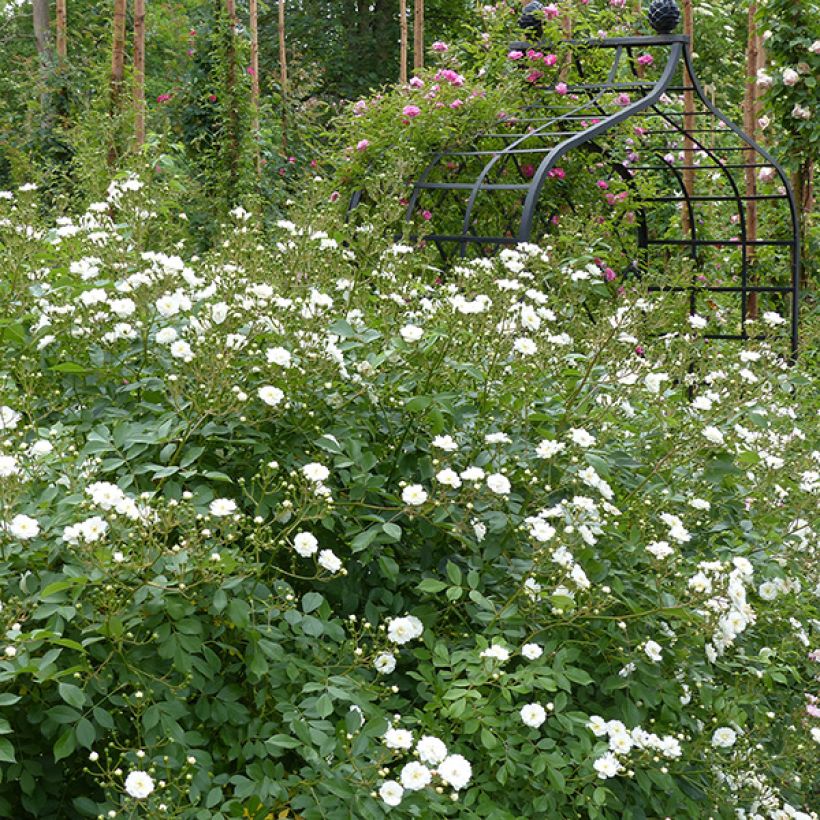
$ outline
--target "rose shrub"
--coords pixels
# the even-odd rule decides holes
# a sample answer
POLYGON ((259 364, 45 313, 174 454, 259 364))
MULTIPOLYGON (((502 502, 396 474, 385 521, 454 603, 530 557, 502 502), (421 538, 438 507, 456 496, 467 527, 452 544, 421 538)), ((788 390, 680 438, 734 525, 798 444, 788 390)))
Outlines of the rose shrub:
POLYGON ((0 595, 3 626, 0 814, 19 817, 487 817, 809 817, 819 742, 816 535, 811 526, 820 484, 811 360, 790 367, 779 354, 780 315, 768 311, 756 324, 768 339, 745 346, 704 340, 701 328, 636 280, 610 284, 588 251, 598 228, 590 224, 554 247, 523 246, 440 273, 433 251, 395 244, 375 225, 335 232, 282 221, 274 242, 239 208, 219 247, 200 257, 165 243, 171 222, 137 178, 126 177, 80 218, 41 225, 33 191, 17 191, 0 199, 0 347, 0 595))

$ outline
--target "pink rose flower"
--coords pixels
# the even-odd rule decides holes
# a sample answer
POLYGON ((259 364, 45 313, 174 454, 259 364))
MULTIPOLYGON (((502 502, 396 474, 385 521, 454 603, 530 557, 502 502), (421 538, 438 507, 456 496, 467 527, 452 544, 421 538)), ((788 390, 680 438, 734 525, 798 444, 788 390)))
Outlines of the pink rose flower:
POLYGON ((447 52, 449 50, 449 46, 445 43, 441 41, 437 41, 432 44, 431 48, 434 52, 443 53, 447 52))
POLYGON ((412 105, 408 105, 403 108, 402 113, 404 116, 411 119, 416 117, 421 114, 421 110, 418 106, 412 105))
POLYGON ((368 148, 370 143, 367 139, 363 139, 358 142, 356 146, 356 150, 363 152, 368 148))
POLYGON ((567 84, 563 82, 558 82, 555 87, 555 92, 561 95, 567 94, 568 88, 567 84))

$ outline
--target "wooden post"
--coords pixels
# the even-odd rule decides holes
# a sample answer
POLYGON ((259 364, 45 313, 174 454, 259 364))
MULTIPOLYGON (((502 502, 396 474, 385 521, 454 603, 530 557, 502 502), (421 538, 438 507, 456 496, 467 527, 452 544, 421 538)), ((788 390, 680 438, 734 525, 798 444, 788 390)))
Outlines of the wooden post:
POLYGON ((400 0, 400 9, 399 13, 400 19, 400 63, 399 80, 400 84, 406 84, 408 79, 407 74, 408 29, 407 18, 407 0, 400 0))
POLYGON ((414 5, 413 25, 414 31, 413 61, 414 69, 422 69, 424 66, 425 48, 424 41, 424 0, 415 0, 414 5))
POLYGON ((133 46, 134 50, 133 98, 134 104, 135 128, 135 147, 138 152, 145 142, 145 7, 145 0, 134 0, 133 46))
POLYGON ((280 91, 282 99, 282 148, 285 152, 287 148, 287 105, 288 85, 287 62, 286 44, 285 27, 285 0, 279 0, 278 7, 278 38, 280 70, 280 91))
POLYGON ((249 0, 249 13, 251 56, 251 75, 252 130, 254 142, 256 172, 261 173, 261 157, 259 141, 259 133, 260 125, 259 116, 260 95, 259 72, 258 10, 258 0, 249 0))
MULTIPOLYGON (((691 197, 694 192, 695 173, 693 168, 695 155, 693 139, 687 135, 684 139, 684 159, 683 180, 685 191, 691 197)), ((684 110, 684 128, 688 135, 696 129, 696 119, 694 115, 695 96, 693 90, 687 90, 683 92, 684 110)), ((690 39, 689 46, 690 54, 694 51, 693 28, 693 9, 692 0, 683 0, 683 31, 690 39)), ((688 208, 684 207, 682 211, 682 223, 684 233, 691 235, 694 228, 690 223, 688 208)), ((693 88, 693 79, 689 74, 688 70, 684 70, 683 75, 684 87, 689 89, 693 88)))
MULTIPOLYGON (((120 113, 122 87, 124 75, 124 60, 126 17, 126 0, 114 0, 113 12, 112 53, 110 85, 109 113, 113 119, 120 113)), ((108 155, 108 164, 111 169, 116 164, 117 154, 116 123, 112 123, 111 139, 108 155)))
MULTIPOLYGON (((756 4, 753 0, 748 11, 746 61, 746 84, 743 105, 744 130, 752 139, 756 139, 758 104, 757 84, 756 79, 759 65, 758 42, 755 17, 756 13, 756 4)), ((748 167, 744 169, 745 193, 746 198, 745 204, 746 240, 752 244, 757 238, 757 228, 758 222, 757 203, 754 199, 757 190, 755 168, 748 167)), ((754 267, 756 252, 755 245, 751 244, 744 247, 745 261, 749 269, 751 285, 755 283, 754 267)), ((758 307, 756 293, 750 293, 747 298, 746 314, 749 319, 757 319, 758 307)), ((752 165, 756 162, 756 153, 751 147, 744 152, 745 163, 752 165)))
POLYGON ((67 0, 56 0, 56 47, 58 64, 62 65, 67 60, 67 0))

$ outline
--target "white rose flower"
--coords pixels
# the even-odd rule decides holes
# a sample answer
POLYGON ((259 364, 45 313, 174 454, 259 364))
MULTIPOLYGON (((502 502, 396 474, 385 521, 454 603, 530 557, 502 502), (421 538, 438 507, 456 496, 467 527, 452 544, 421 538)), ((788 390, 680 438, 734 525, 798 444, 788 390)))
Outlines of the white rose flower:
POLYGON ((585 448, 593 446, 596 442, 596 438, 585 429, 583 428, 571 428, 569 432, 573 443, 585 448))
POLYGON ((650 640, 644 644, 644 652, 651 661, 656 662, 660 662, 662 659, 662 648, 657 642, 650 640))
POLYGON ((28 540, 35 537, 39 534, 40 530, 39 524, 37 520, 24 514, 17 514, 11 520, 5 527, 12 536, 20 540, 28 540))
POLYGON ((285 368, 290 367, 292 359, 291 353, 283 347, 276 347, 266 350, 266 356, 268 363, 275 364, 285 368))
POLYGON ((541 657, 543 653, 543 649, 538 644, 532 643, 527 643, 522 647, 521 652, 522 656, 529 660, 535 660, 541 657))
POLYGON ((29 449, 30 456, 41 457, 50 454, 54 448, 51 442, 45 439, 41 439, 34 442, 29 449))
POLYGON ((461 754, 455 754, 447 757, 438 767, 438 774, 444 782, 451 786, 454 790, 458 791, 467 786, 472 776, 472 771, 470 763, 461 754))
POLYGON ((719 445, 724 444, 724 435, 719 429, 713 426, 708 426, 703 429, 702 434, 709 441, 714 444, 719 445))
POLYGON ((125 780, 125 790, 127 794, 136 799, 145 799, 155 790, 154 781, 147 772, 137 770, 129 773, 125 780))
POLYGON ((293 539, 293 546, 296 552, 302 557, 307 558, 315 554, 318 549, 318 542, 314 535, 308 532, 298 532, 293 539))
POLYGON ((277 406, 284 398, 284 394, 282 390, 276 387, 269 385, 265 385, 258 389, 257 394, 264 403, 270 406, 277 406))
POLYGON ((391 727, 387 730, 383 736, 383 743, 389 748, 394 749, 409 750, 413 744, 413 735, 409 730, 403 729, 399 729, 391 727))
POLYGON ((606 779, 614 777, 623 769, 621 764, 612 752, 608 752, 594 761, 593 766, 600 779, 606 779))
POLYGON ((431 443, 432 446, 447 452, 452 452, 458 450, 458 445, 451 435, 441 435, 434 437, 431 443))
POLYGON ((525 337, 521 337, 516 339, 513 345, 514 350, 524 356, 530 356, 535 354, 539 351, 536 344, 532 339, 525 337))
POLYGON ((374 660, 374 666, 377 672, 381 674, 390 674, 396 669, 396 659, 394 655, 388 652, 383 652, 376 656, 374 660))
POLYGON ((437 737, 425 735, 421 737, 416 746, 416 750, 421 761, 429 765, 434 766, 441 762, 447 757, 448 751, 446 745, 437 737))
POLYGON ((183 340, 177 340, 170 345, 170 352, 172 357, 181 359, 186 362, 190 362, 193 358, 193 352, 189 344, 183 340))
POLYGON ((532 703, 526 705, 521 708, 520 713, 521 720, 526 726, 537 729, 546 721, 546 711, 539 703, 532 703))
POLYGON ((16 428, 22 417, 20 413, 12 409, 10 406, 5 405, 0 407, 0 430, 12 430, 16 428))
POLYGON ((603 718, 597 715, 591 715, 586 723, 586 727, 592 731, 595 736, 602 737, 608 733, 608 724, 603 718))
POLYGON ((388 807, 395 807, 401 804, 404 793, 404 788, 397 782, 393 780, 388 780, 383 783, 379 790, 379 795, 382 800, 388 807))
POLYGON ((0 478, 6 478, 15 475, 19 473, 19 467, 16 460, 13 456, 0 455, 0 478))
POLYGON ((546 459, 550 458, 564 450, 566 446, 564 443, 547 439, 543 439, 536 448, 536 454, 539 458, 546 459))
POLYGON ((511 491, 511 484, 508 478, 502 474, 498 473, 487 475, 487 487, 493 492, 500 495, 508 495, 511 491))
POLYGON ((485 477, 486 473, 482 468, 475 466, 470 466, 462 471, 460 474, 461 479, 465 481, 478 482, 482 481, 485 477))
POLYGON ((422 328, 414 325, 408 324, 400 329, 399 333, 405 342, 410 343, 416 342, 422 338, 424 332, 422 328))
POLYGON ((157 299, 155 303, 156 308, 163 317, 168 318, 177 314, 180 309, 180 302, 176 295, 172 294, 165 294, 157 299))
POLYGON ((393 618, 388 621, 387 635, 389 640, 393 642, 401 645, 406 643, 421 636, 423 632, 423 626, 420 620, 414 616, 404 616, 406 617, 393 618))
POLYGON ((720 727, 714 731, 711 742, 714 747, 719 748, 729 748, 733 746, 737 739, 737 735, 735 731, 728 727, 720 727))
POLYGON ((503 662, 509 661, 510 654, 508 650, 502 646, 497 644, 492 644, 491 646, 485 649, 480 653, 480 657, 487 658, 491 658, 503 662))
POLYGON ((322 464, 313 462, 305 465, 301 468, 303 475, 309 480, 313 482, 323 482, 329 477, 330 473, 329 469, 322 464))
POLYGON ((237 504, 233 499, 223 498, 217 498, 212 501, 209 506, 209 510, 211 514, 217 517, 223 517, 233 514, 237 509, 237 504))
POLYGON ((760 598, 766 601, 772 601, 777 597, 779 590, 778 585, 771 581, 765 581, 759 586, 758 591, 760 598))
POLYGON ((410 791, 417 791, 422 789, 428 785, 432 779, 432 775, 429 769, 422 764, 416 761, 412 761, 404 766, 401 771, 400 776, 401 783, 404 788, 410 791))
POLYGON ((646 545, 646 551, 650 553, 659 559, 667 558, 674 553, 674 550, 667 541, 656 541, 646 545))
POLYGON ((342 561, 334 554, 332 550, 326 549, 320 552, 317 560, 320 566, 332 573, 338 573, 342 568, 342 561))
POLYGON ((176 330, 170 326, 159 330, 156 334, 155 339, 158 344, 167 345, 172 343, 176 340, 178 335, 176 330))
POLYGON ((402 499, 404 503, 413 506, 418 506, 425 503, 428 497, 427 493, 421 485, 416 484, 405 487, 402 493, 402 499))
POLYGON ((462 482, 458 474, 453 470, 448 468, 440 471, 436 475, 436 480, 440 483, 455 489, 461 488, 462 482))

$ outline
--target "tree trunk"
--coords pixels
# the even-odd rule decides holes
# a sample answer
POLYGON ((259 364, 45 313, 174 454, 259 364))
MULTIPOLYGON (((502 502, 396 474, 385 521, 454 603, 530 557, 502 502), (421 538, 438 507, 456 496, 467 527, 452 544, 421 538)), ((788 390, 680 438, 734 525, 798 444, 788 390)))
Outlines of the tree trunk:
POLYGON ((282 147, 283 151, 287 151, 287 107, 288 83, 286 41, 285 20, 285 0, 279 0, 278 7, 278 39, 280 71, 280 90, 282 101, 282 115, 281 119, 282 133, 282 147))
POLYGON ((424 41, 424 0, 414 0, 414 13, 413 17, 414 39, 413 53, 414 59, 414 69, 422 69, 424 66, 425 48, 424 41))
POLYGON ((66 61, 67 55, 67 11, 66 0, 56 0, 56 47, 58 62, 61 66, 66 61))
POLYGON ((33 0, 32 4, 33 26, 37 52, 41 66, 45 67, 49 65, 50 61, 50 39, 49 0, 33 0))
POLYGON ((145 115, 146 111, 145 102, 145 0, 134 0, 133 48, 134 54, 133 96, 135 123, 135 145, 137 152, 141 149, 145 140, 145 115))
POLYGON ((792 187, 798 214, 798 224, 800 231, 800 237, 802 261, 800 281, 800 288, 805 291, 810 285, 808 272, 812 266, 809 261, 809 253, 810 247, 808 238, 814 207, 814 166, 811 160, 804 160, 798 168, 792 175, 792 187))
POLYGON ((407 7, 406 0, 400 0, 399 4, 400 8, 399 14, 400 34, 400 56, 399 81, 402 85, 407 83, 407 62, 408 40, 407 7))
POLYGON ((249 19, 251 54, 251 84, 252 130, 254 142, 256 172, 261 173, 261 157, 259 141, 260 117, 259 113, 260 97, 259 72, 258 10, 258 0, 249 0, 249 19))
MULTIPOLYGON (((684 70, 683 75, 684 87, 690 90, 685 90, 683 94, 684 114, 684 128, 687 134, 694 132, 696 125, 694 113, 695 98, 692 90, 693 84, 693 79, 689 74, 688 70, 684 70)), ((690 136, 684 136, 684 159, 683 180, 685 191, 688 196, 692 196, 694 192, 695 173, 693 168, 695 156, 694 149, 694 142, 690 136)), ((692 0, 683 0, 683 33, 690 38, 689 47, 690 54, 694 51, 693 32, 693 11, 692 0)), ((682 224, 684 233, 691 236, 695 228, 690 222, 688 208, 684 207, 682 211, 682 224)))
MULTIPOLYGON (((756 139, 757 125, 757 110, 758 106, 757 93, 758 86, 756 80, 759 65, 758 42, 755 19, 756 11, 756 2, 751 2, 748 12, 746 63, 746 83, 743 106, 744 132, 753 139, 756 139)), ((757 203, 754 198, 757 192, 755 167, 747 167, 744 171, 746 200, 745 205, 746 239, 750 244, 757 240, 757 203)), ((745 261, 749 274, 749 283, 753 285, 757 282, 754 270, 756 247, 753 243, 744 248, 745 261)), ((749 293, 746 302, 746 316, 750 319, 756 319, 758 314, 757 293, 749 293)), ((756 157, 755 149, 749 148, 745 153, 745 162, 750 166, 755 165, 756 157)))

